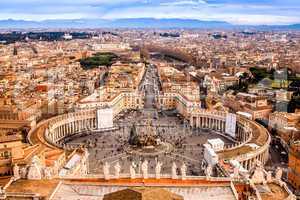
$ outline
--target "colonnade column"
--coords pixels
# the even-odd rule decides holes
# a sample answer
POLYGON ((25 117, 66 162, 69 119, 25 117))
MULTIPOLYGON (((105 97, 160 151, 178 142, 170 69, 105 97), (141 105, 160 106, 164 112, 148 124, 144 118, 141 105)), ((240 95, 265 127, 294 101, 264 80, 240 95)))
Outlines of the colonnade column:
POLYGON ((200 117, 200 127, 203 128, 203 117, 200 117))

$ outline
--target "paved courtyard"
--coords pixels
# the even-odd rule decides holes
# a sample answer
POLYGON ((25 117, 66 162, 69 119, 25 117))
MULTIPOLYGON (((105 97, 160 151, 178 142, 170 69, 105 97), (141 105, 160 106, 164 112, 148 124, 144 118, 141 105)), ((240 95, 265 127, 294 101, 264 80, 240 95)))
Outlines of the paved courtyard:
POLYGON ((131 129, 134 123, 136 125, 138 133, 143 133, 147 131, 149 119, 148 113, 143 111, 126 111, 128 112, 121 113, 115 121, 115 126, 119 128, 114 130, 100 133, 96 132, 86 136, 75 138, 68 142, 68 144, 81 145, 88 147, 90 155, 89 156, 89 172, 93 174, 103 173, 102 165, 106 162, 111 164, 111 172, 113 174, 114 166, 118 161, 122 167, 121 173, 129 173, 129 167, 132 161, 136 164, 137 173, 141 172, 141 164, 146 159, 149 163, 149 173, 155 173, 155 168, 157 161, 162 162, 162 174, 171 174, 172 163, 175 162, 178 168, 178 174, 181 174, 179 169, 184 162, 187 167, 187 175, 205 175, 201 168, 203 157, 203 146, 207 141, 209 139, 221 138, 225 144, 232 144, 233 142, 209 130, 195 129, 191 129, 185 121, 175 112, 161 112, 157 114, 157 119, 151 118, 151 127, 163 142, 169 142, 172 146, 172 150, 166 153, 162 153, 158 155, 134 155, 129 153, 126 150, 129 146, 128 142, 131 129))

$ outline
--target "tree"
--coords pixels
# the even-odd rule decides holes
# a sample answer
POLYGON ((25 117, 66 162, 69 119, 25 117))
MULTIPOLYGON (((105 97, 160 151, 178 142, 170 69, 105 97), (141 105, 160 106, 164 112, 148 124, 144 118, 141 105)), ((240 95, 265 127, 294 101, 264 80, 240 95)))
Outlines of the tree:
POLYGON ((107 67, 112 65, 114 59, 118 57, 115 54, 111 53, 97 53, 92 56, 87 58, 81 59, 79 60, 80 62, 81 67, 84 69, 91 69, 96 68, 100 66, 105 66, 107 67))

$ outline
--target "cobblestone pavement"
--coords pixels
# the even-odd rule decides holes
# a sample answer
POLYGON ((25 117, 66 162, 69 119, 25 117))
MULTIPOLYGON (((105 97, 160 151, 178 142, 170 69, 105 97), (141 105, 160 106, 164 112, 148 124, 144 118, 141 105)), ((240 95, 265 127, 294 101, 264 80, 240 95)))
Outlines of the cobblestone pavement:
POLYGON ((148 117, 143 111, 129 111, 122 114, 115 123, 117 125, 122 128, 102 133, 96 133, 83 137, 76 138, 68 143, 74 144, 81 144, 89 146, 89 165, 90 173, 102 173, 102 167, 105 162, 111 163, 111 169, 113 173, 113 167, 116 163, 118 161, 123 168, 121 173, 129 173, 129 167, 132 161, 136 164, 137 172, 140 172, 140 166, 143 160, 147 159, 149 163, 149 169, 150 173, 154 173, 155 166, 158 160, 163 163, 162 169, 162 173, 170 173, 172 163, 175 162, 178 168, 184 163, 188 166, 187 175, 204 175, 200 167, 203 159, 203 144, 207 142, 208 139, 221 138, 226 144, 232 142, 217 134, 208 130, 192 129, 178 116, 175 114, 165 113, 161 113, 158 115, 158 119, 152 121, 152 126, 157 134, 160 136, 161 140, 169 143, 173 146, 173 150, 169 153, 165 153, 155 156, 143 156, 133 155, 126 152, 126 148, 128 148, 128 142, 131 126, 135 123, 139 131, 147 130, 146 129, 148 117))

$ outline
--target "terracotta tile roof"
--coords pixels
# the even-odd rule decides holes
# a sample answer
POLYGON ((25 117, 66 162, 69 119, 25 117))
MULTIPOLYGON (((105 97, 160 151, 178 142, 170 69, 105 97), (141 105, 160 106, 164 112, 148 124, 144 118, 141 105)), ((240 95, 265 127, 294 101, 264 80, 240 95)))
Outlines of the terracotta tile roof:
POLYGON ((53 180, 25 180, 21 179, 17 181, 12 183, 6 190, 6 192, 11 193, 17 193, 30 194, 37 193, 41 196, 46 198, 50 196, 58 184, 59 182, 60 181, 55 179, 53 180))
POLYGON ((11 177, 1 177, 0 180, 0 187, 4 187, 10 180, 11 177))

